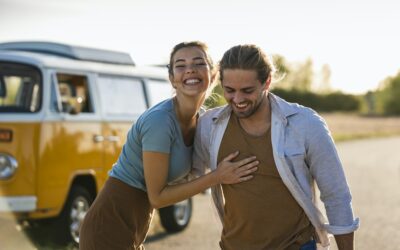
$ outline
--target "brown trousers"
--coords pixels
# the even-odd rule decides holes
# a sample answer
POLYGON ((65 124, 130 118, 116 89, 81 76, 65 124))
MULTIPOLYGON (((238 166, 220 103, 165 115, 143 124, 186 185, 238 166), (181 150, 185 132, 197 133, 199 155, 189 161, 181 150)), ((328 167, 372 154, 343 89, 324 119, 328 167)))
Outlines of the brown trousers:
POLYGON ((80 239, 79 248, 82 250, 128 250, 144 250, 143 243, 146 237, 150 224, 154 210, 151 206, 146 192, 136 188, 134 188, 115 178, 109 177, 100 193, 97 197, 86 215, 80 230, 80 239))

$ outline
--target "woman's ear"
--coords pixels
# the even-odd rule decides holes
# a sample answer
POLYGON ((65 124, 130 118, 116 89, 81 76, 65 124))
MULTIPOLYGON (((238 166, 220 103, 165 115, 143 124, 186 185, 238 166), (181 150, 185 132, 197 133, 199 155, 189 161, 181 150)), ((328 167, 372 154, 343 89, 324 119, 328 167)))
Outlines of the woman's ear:
POLYGON ((211 84, 212 82, 213 84, 216 79, 217 74, 213 74, 211 77, 211 84))
POLYGON ((176 87, 174 83, 174 79, 173 75, 169 75, 169 79, 171 84, 174 89, 176 89, 176 87))
POLYGON ((218 78, 219 72, 217 71, 216 70, 214 74, 212 71, 211 75, 211 79, 210 86, 214 86, 216 84, 214 84, 215 82, 218 78))

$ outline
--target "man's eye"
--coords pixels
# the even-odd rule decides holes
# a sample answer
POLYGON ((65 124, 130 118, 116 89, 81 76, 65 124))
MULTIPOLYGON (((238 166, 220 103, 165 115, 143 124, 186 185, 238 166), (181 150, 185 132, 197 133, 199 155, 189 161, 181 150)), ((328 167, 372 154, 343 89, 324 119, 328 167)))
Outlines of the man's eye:
POLYGON ((185 67, 185 65, 175 65, 175 68, 181 68, 185 67))
POLYGON ((246 94, 250 94, 254 92, 254 89, 246 89, 242 91, 246 94))

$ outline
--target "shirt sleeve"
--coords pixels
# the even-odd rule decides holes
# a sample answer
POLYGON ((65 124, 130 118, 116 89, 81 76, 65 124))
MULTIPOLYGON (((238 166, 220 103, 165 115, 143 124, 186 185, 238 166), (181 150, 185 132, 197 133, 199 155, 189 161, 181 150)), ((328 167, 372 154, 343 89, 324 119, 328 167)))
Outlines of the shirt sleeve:
POLYGON ((198 125, 197 125, 194 143, 193 161, 191 173, 192 177, 197 177, 205 174, 207 168, 209 168, 208 163, 209 165, 209 156, 207 147, 209 146, 209 130, 207 133, 207 117, 203 115, 199 119, 198 125))
POLYGON ((325 207, 329 222, 326 228, 329 233, 336 234, 343 234, 355 231, 359 226, 359 220, 354 218, 352 207, 352 198, 342 165, 340 160, 332 137, 325 121, 315 113, 310 120, 309 127, 310 127, 307 146, 307 160, 310 166, 311 171, 321 192, 321 199, 325 207))
POLYGON ((151 113, 144 119, 140 128, 141 142, 143 151, 148 151, 166 153, 170 153, 172 143, 175 139, 176 135, 176 131, 173 118, 168 112, 162 111, 156 111, 151 113))

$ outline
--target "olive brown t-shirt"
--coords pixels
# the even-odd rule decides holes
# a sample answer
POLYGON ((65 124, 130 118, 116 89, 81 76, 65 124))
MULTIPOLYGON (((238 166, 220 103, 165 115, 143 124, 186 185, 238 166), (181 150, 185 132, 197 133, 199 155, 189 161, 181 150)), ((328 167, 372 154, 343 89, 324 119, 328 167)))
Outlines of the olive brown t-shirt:
POLYGON ((273 158, 270 128, 263 136, 252 136, 242 129, 236 116, 232 114, 222 140, 218 154, 218 163, 230 153, 239 150, 240 154, 234 161, 255 155, 260 162, 257 172, 253 173, 254 178, 249 181, 232 185, 222 185, 225 202, 223 224, 223 230, 220 245, 223 250, 249 250, 272 249, 277 250, 286 249, 290 250, 299 249, 301 245, 310 240, 313 234, 313 227, 302 209, 295 200, 283 182, 278 172, 273 158))

